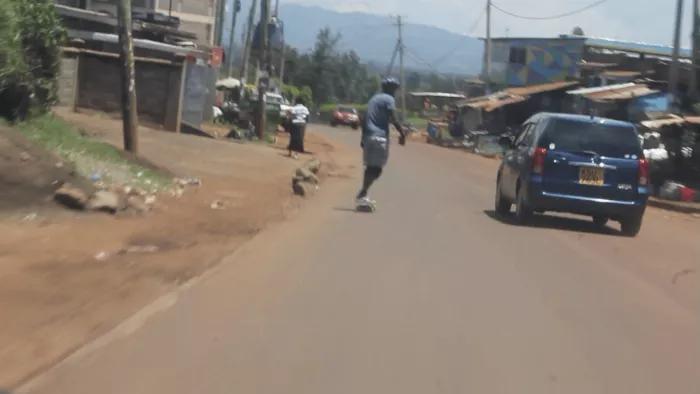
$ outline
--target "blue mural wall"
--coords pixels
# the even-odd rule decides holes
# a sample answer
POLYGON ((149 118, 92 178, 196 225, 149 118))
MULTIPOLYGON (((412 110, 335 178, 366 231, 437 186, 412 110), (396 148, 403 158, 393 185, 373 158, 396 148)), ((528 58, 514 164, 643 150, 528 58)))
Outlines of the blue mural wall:
POLYGON ((496 40, 492 45, 492 80, 495 84, 507 86, 526 86, 552 82, 566 81, 568 77, 577 77, 579 72, 578 63, 582 60, 584 43, 584 39, 511 39, 507 40, 496 40), (514 49, 519 53, 514 57, 514 49))

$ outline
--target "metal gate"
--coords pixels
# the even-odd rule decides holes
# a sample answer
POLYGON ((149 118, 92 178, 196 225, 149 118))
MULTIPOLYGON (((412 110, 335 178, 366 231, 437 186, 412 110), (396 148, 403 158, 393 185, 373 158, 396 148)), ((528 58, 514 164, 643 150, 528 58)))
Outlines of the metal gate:
POLYGON ((185 87, 183 100, 182 121, 193 126, 199 127, 203 121, 212 119, 212 107, 214 103, 216 75, 216 69, 205 64, 191 63, 186 64, 185 87))

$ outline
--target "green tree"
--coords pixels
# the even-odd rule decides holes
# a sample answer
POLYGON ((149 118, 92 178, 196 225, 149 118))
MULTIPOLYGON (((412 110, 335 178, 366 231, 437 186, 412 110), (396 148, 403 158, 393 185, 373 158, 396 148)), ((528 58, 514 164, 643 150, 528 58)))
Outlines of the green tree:
POLYGON ((28 104, 22 108, 7 108, 7 103, 3 103, 3 113, 7 114, 7 110, 25 112, 31 109, 46 111, 57 101, 57 80, 60 70, 61 47, 66 37, 66 32, 55 12, 53 0, 0 0, 0 94, 12 91, 11 95, 25 96, 20 101, 28 104))

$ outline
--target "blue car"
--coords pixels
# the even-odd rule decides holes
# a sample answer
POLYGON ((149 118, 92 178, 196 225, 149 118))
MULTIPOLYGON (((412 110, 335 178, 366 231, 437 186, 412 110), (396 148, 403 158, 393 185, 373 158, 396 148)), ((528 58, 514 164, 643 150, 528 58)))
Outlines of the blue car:
POLYGON ((504 136, 500 141, 506 150, 497 175, 495 199, 495 209, 498 214, 509 214, 512 205, 516 204, 516 220, 523 225, 531 220, 535 213, 560 212, 591 216, 596 227, 603 228, 609 220, 619 221, 623 235, 634 237, 639 233, 646 207, 649 193, 650 167, 644 156, 636 129, 631 123, 596 117, 567 114, 539 113, 526 121, 521 127, 514 140, 504 136))

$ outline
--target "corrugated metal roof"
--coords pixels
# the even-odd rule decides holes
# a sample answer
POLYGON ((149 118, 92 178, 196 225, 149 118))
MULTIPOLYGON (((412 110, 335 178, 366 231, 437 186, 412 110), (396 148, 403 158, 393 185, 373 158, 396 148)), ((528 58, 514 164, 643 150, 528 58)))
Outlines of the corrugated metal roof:
POLYGON ((587 68, 604 68, 616 66, 619 64, 615 63, 607 63, 593 62, 581 61, 577 63, 577 64, 582 67, 587 68))
POLYGON ((685 123, 686 121, 685 119, 671 114, 669 114, 668 117, 662 119, 650 120, 639 122, 644 126, 650 129, 658 129, 664 126, 685 123))
POLYGON ((522 96, 510 96, 500 99, 490 99, 472 102, 465 105, 475 109, 482 109, 487 112, 490 112, 494 110, 510 104, 518 103, 527 100, 527 98, 522 96))
POLYGON ((503 90, 507 93, 513 95, 525 96, 567 88, 575 85, 579 85, 579 81, 564 81, 562 82, 558 82, 543 84, 522 87, 510 88, 503 90))
POLYGON ((577 95, 585 95, 590 93, 606 91, 620 89, 628 87, 635 86, 635 83, 626 83, 622 84, 618 84, 596 87, 588 88, 584 88, 573 90, 567 92, 568 94, 577 95))
POLYGON ((591 100, 598 101, 603 101, 626 100, 638 97, 641 97, 660 92, 659 91, 650 89, 647 85, 641 84, 619 89, 603 91, 586 94, 583 96, 591 100))
POLYGON ((438 92, 414 92, 410 93, 411 96, 420 97, 434 97, 455 98, 466 98, 466 96, 461 94, 450 93, 438 92))
POLYGON ((604 76, 619 77, 633 77, 637 76, 642 75, 642 72, 636 71, 613 70, 605 70, 607 71, 603 71, 600 75, 604 76))
MULTIPOLYGON (((585 37, 585 45, 590 47, 629 52, 642 53, 652 55, 672 57, 673 47, 664 45, 647 44, 640 42, 626 41, 596 37, 585 37)), ((682 48, 680 51, 680 58, 691 58, 691 50, 682 48)), ((570 35, 566 35, 566 37, 573 37, 570 35)))

